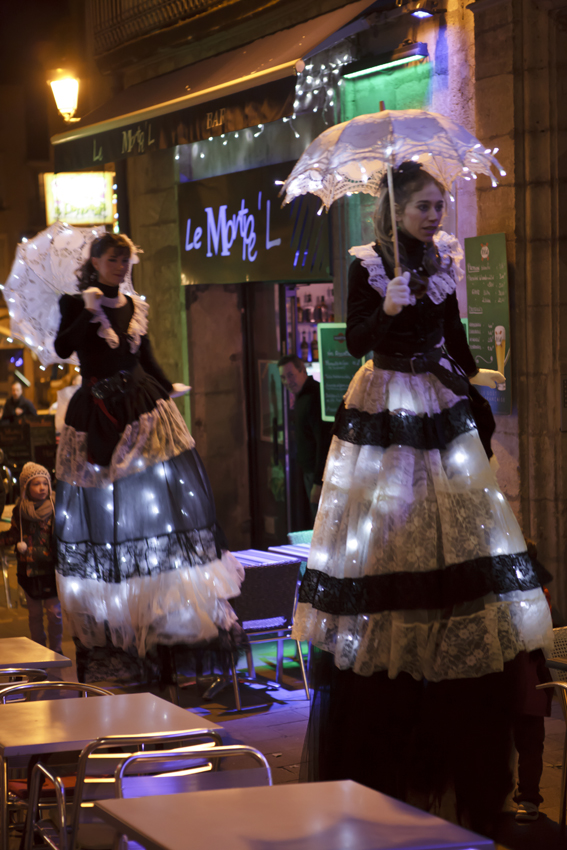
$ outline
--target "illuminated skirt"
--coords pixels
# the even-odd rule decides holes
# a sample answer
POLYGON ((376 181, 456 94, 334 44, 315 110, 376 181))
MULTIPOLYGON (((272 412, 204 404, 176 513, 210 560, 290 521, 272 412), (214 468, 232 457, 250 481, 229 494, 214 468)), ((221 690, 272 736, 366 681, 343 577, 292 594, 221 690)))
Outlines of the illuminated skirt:
POLYGON ((129 653, 132 658, 143 658, 158 647, 179 645, 202 646, 230 632, 238 620, 228 600, 239 594, 244 572, 238 561, 228 552, 216 522, 214 503, 209 480, 181 414, 171 400, 160 398, 122 430, 108 466, 100 466, 88 461, 87 434, 66 423, 62 431, 57 460, 56 530, 58 547, 57 582, 66 628, 83 651, 102 647, 108 660, 113 651, 129 653))
POLYGON ((403 672, 432 682, 477 677, 502 670, 520 651, 552 646, 550 611, 526 550, 524 538, 512 511, 498 485, 478 435, 467 397, 457 396, 432 374, 415 374, 378 369, 370 360, 356 373, 345 396, 328 457, 307 570, 300 591, 293 636, 333 654, 336 667, 366 676, 385 670, 391 679, 403 672))

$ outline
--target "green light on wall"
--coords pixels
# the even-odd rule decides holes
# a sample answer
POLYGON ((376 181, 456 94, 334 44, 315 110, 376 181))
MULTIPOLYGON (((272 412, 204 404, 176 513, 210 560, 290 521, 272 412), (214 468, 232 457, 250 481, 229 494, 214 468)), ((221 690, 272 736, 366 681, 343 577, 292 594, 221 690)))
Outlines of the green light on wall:
POLYGON ((414 62, 418 57, 413 56, 411 57, 398 59, 382 64, 370 67, 370 68, 358 71, 343 74, 344 79, 353 79, 375 73, 380 71, 414 62))
POLYGON ((395 67, 408 64, 428 57, 428 48, 426 43, 421 42, 410 44, 402 44, 392 52, 375 57, 364 59, 358 62, 351 63, 345 67, 342 75, 344 79, 354 79, 395 67))

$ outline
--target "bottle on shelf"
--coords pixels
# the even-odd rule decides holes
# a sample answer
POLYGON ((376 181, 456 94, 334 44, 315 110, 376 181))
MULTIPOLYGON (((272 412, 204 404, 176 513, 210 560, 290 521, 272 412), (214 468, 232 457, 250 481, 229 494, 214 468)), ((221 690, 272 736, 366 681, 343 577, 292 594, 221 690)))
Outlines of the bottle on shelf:
POLYGON ((318 361, 319 359, 317 332, 314 330, 313 334, 311 346, 312 356, 312 361, 318 361))
POLYGON ((329 311, 325 299, 324 294, 320 299, 319 309, 320 313, 320 317, 319 322, 328 322, 329 311))
POLYGON ((302 321, 305 322, 310 322, 311 320, 311 309, 308 307, 304 307, 303 310, 302 321))
POLYGON ((303 309, 298 300, 297 305, 297 319, 298 323, 304 322, 303 321, 303 309))
POLYGON ((300 346, 301 353, 301 357, 304 362, 308 362, 309 350, 309 345, 306 339, 306 334, 307 333, 303 332, 303 337, 300 346))

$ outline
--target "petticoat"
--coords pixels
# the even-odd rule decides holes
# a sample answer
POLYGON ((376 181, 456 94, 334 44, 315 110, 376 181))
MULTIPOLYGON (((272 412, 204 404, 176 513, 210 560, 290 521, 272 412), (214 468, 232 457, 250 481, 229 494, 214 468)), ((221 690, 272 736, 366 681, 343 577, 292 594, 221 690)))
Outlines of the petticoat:
POLYGON ((109 645, 141 659, 159 646, 202 645, 215 640, 221 633, 229 633, 238 620, 228 600, 239 594, 245 570, 228 551, 216 520, 213 496, 207 476, 181 414, 171 400, 159 399, 153 408, 125 426, 108 466, 102 467, 88 461, 86 433, 66 424, 62 431, 57 460, 56 526, 58 541, 57 585, 68 632, 87 649, 109 645))
MULTIPOLYGON (((533 569, 520 528, 497 483, 478 436, 467 397, 456 395, 433 375, 382 370, 369 361, 358 370, 345 396, 345 406, 338 418, 328 458, 307 569, 300 592, 292 636, 333 654, 336 667, 366 676, 385 670, 392 679, 402 672, 434 682, 450 679, 480 677, 500 670, 521 651, 553 646, 549 607, 533 569)), ((441 365, 451 370, 449 361, 441 359, 441 365)))

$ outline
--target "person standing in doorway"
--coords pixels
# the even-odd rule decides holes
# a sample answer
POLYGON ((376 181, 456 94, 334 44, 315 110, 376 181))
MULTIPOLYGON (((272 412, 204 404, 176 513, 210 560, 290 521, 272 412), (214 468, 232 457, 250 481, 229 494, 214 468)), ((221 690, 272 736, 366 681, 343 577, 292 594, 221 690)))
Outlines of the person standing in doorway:
POLYGON ((315 519, 322 488, 323 475, 331 438, 332 423, 327 423, 322 420, 320 393, 320 387, 313 377, 308 376, 304 362, 296 355, 290 354, 282 357, 278 362, 279 373, 283 384, 294 397, 295 428, 297 448, 297 460, 302 471, 313 520, 315 519))
POLYGON ((36 416, 37 412, 32 402, 23 396, 23 388, 21 382, 16 380, 11 384, 11 394, 4 406, 3 412, 1 417, 4 422, 12 422, 22 416, 36 416))

